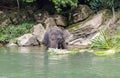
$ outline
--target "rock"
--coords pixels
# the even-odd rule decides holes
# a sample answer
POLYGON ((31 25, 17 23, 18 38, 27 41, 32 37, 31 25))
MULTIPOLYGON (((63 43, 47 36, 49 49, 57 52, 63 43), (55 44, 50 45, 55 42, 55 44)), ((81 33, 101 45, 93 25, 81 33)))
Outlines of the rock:
POLYGON ((76 22, 82 21, 89 17, 92 12, 92 10, 86 5, 79 5, 74 11, 72 17, 73 23, 78 23, 76 22))
POLYGON ((19 46, 38 46, 39 44, 37 40, 36 36, 35 36, 31 34, 26 34, 22 36, 17 39, 17 42, 19 46))
POLYGON ((14 43, 9 43, 5 46, 10 47, 17 47, 18 45, 14 43))
POLYGON ((8 19, 4 20, 1 24, 1 26, 6 26, 10 24, 10 20, 8 19))
POLYGON ((92 18, 92 19, 84 24, 84 26, 88 26, 88 25, 95 29, 96 28, 97 29, 102 23, 103 19, 102 16, 103 18, 103 13, 101 13, 96 15, 92 18))
POLYGON ((0 14, 4 14, 4 12, 2 11, 0 11, 0 14))
POLYGON ((42 24, 38 24, 34 26, 33 29, 33 33, 37 38, 37 39, 41 44, 44 34, 45 30, 42 24))
POLYGON ((67 21, 65 17, 61 15, 54 15, 53 17, 55 20, 57 26, 67 26, 67 21))
POLYGON ((87 46, 91 44, 90 40, 81 38, 77 39, 68 43, 71 45, 83 46, 81 47, 86 46, 87 46))
POLYGON ((0 47, 4 46, 2 45, 4 44, 0 43, 0 47))
POLYGON ((44 23, 45 23, 46 28, 50 28, 56 26, 57 26, 55 21, 54 18, 50 17, 46 19, 44 23))
POLYGON ((72 32, 73 36, 73 38, 70 42, 69 44, 72 45, 80 45, 78 46, 82 45, 80 46, 86 46, 91 44, 91 38, 92 40, 95 36, 95 35, 98 31, 98 29, 102 23, 103 19, 102 16, 103 18, 103 13, 99 13, 101 14, 96 14, 98 15, 93 16, 93 18, 85 23, 81 26, 80 23, 77 28, 78 29, 74 29, 72 32))
POLYGON ((11 22, 10 21, 7 17, 6 13, 2 11, 0 11, 0 27, 2 27, 7 25, 11 22))
POLYGON ((35 12, 34 17, 37 22, 38 23, 42 23, 43 24, 46 19, 49 18, 49 13, 46 11, 41 12, 43 13, 36 13, 35 12))
POLYGON ((64 32, 63 37, 65 38, 65 42, 68 43, 69 43, 73 36, 68 30, 63 30, 63 34, 64 32))
POLYGON ((102 19, 103 15, 101 12, 100 14, 93 16, 93 18, 82 25, 82 26, 78 24, 79 27, 77 29, 73 29, 75 30, 71 33, 74 35, 74 39, 83 38, 87 38, 93 34, 98 31, 99 26, 102 24, 103 18, 102 19))

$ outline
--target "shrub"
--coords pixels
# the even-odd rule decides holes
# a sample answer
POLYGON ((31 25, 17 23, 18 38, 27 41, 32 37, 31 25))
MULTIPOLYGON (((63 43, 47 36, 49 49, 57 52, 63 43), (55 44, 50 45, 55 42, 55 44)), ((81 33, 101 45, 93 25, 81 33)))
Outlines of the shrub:
POLYGON ((116 49, 120 49, 119 46, 120 48, 120 36, 119 38, 118 34, 114 34, 117 36, 113 37, 115 36, 110 36, 109 34, 104 32, 105 33, 101 32, 100 31, 100 35, 93 39, 92 42, 92 48, 103 49, 112 49, 112 48, 116 49))
POLYGON ((0 31, 1 32, 0 35, 0 42, 4 43, 8 43, 10 40, 20 36, 27 33, 30 33, 30 30, 33 26, 33 24, 23 23, 24 24, 16 25, 12 25, 5 27, 1 28, 0 31))

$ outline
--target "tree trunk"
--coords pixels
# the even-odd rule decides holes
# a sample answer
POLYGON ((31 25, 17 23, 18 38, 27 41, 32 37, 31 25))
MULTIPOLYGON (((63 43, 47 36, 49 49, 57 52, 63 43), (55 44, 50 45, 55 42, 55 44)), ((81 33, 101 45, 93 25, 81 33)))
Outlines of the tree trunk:
POLYGON ((19 12, 20 7, 19 0, 17 0, 18 10, 19 12))
POLYGON ((114 5, 114 0, 113 1, 112 11, 113 15, 112 24, 116 23, 115 22, 116 17, 114 5))

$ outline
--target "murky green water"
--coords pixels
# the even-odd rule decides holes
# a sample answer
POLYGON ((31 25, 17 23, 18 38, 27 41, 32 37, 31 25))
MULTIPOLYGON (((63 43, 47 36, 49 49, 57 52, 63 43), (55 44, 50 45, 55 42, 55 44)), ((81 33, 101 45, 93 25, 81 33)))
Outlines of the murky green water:
POLYGON ((120 54, 118 54, 114 56, 106 57, 102 57, 96 56, 92 54, 87 53, 83 53, 72 55, 66 55, 56 56, 52 56, 45 52, 42 52, 39 47, 24 48, 24 47, 22 48, 0 48, 0 78, 120 78, 120 54))

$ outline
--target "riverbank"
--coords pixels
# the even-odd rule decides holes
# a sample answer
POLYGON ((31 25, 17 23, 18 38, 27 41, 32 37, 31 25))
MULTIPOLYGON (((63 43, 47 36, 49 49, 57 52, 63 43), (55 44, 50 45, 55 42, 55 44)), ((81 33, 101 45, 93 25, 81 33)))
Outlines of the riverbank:
MULTIPOLYGON (((9 14, 4 11, 2 11, 0 12, 1 16, 6 16, 3 18, 2 18, 0 30, 1 31, 0 36, 0 46, 4 46, 8 44, 6 43, 10 43, 18 45, 18 43, 19 43, 17 39, 20 37, 25 37, 28 35, 32 37, 35 42, 32 43, 35 43, 36 43, 36 44, 32 44, 26 46, 35 46, 37 45, 38 47, 40 42, 41 44, 42 37, 47 27, 57 26, 64 29, 68 30, 73 37, 69 39, 68 44, 69 45, 74 47, 75 48, 85 48, 93 46, 91 47, 96 47, 96 45, 95 42, 97 43, 98 42, 103 43, 102 45, 98 46, 97 47, 102 48, 112 48, 112 46, 111 45, 116 43, 118 42, 113 43, 112 41, 110 46, 109 44, 108 46, 107 42, 112 39, 112 40, 116 39, 117 41, 119 38, 120 37, 114 38, 112 38, 116 35, 117 36, 119 36, 119 31, 120 21, 119 16, 120 12, 118 10, 116 13, 116 18, 114 23, 112 20, 112 13, 108 10, 103 10, 96 13, 91 12, 90 8, 85 5, 80 5, 72 15, 80 13, 80 12, 77 12, 81 10, 81 12, 81 13, 85 13, 82 15, 86 15, 84 17, 79 15, 75 15, 77 16, 70 18, 74 21, 69 21, 65 18, 68 18, 60 14, 50 15, 47 11, 39 12, 33 12, 33 9, 31 8, 27 9, 27 11, 23 11, 20 15, 14 11, 12 12, 11 13, 9 9, 10 14, 9 14), (96 40, 102 32, 106 32, 107 30, 108 32, 104 34, 103 33, 101 38, 107 36, 107 39, 107 41, 105 38, 100 41, 98 40, 96 40), (89 11, 89 13, 86 13, 86 11, 89 11), (10 20, 10 18, 14 18, 12 19, 14 20, 10 20), (21 14, 22 15, 24 16, 21 17, 21 14), (9 18, 7 18, 9 16, 11 17, 9 18), (16 17, 16 16, 20 16, 20 17, 16 17), (5 20, 9 20, 9 24, 8 21, 5 20), (38 43, 35 41, 39 41, 38 43), (82 10, 83 9, 85 9, 87 10, 82 10), (30 14, 30 16, 27 15, 30 14), (14 21, 14 23, 11 22, 14 21), (110 37, 108 37, 108 36, 112 36, 110 37), (83 8, 81 9, 79 8, 83 8), (94 43, 95 45, 93 45, 94 43), (28 12, 30 13, 27 13, 28 12)), ((20 45, 23 46, 25 45, 20 45)))

